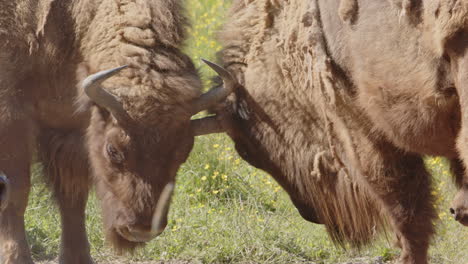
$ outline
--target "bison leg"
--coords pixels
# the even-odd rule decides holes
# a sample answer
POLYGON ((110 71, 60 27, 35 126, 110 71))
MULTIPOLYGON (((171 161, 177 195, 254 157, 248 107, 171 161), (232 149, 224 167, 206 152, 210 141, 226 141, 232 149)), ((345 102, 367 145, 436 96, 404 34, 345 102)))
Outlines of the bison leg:
POLYGON ((39 138, 40 145, 39 150, 40 158, 45 166, 47 178, 52 188, 60 211, 62 227, 61 244, 61 248, 59 260, 59 264, 89 264, 93 263, 90 253, 90 249, 87 237, 85 223, 85 209, 87 201, 89 186, 89 178, 87 158, 83 142, 83 136, 78 133, 61 133, 57 131, 43 130, 39 138))
POLYGON ((77 196, 70 200, 70 197, 66 195, 56 195, 61 215, 62 228, 61 243, 61 248, 59 260, 59 264, 89 264, 93 263, 92 259, 90 255, 90 250, 86 232, 85 221, 85 210, 87 199, 87 194, 82 193, 79 197, 77 196))
POLYGON ((30 167, 33 142, 33 124, 28 119, 25 114, 20 112, 18 108, 23 109, 17 102, 9 102, 0 96, 0 170, 9 179, 10 197, 8 204, 3 205, 4 209, 0 214, 0 263, 5 264, 27 264, 32 263, 29 247, 26 240, 24 219, 24 215, 27 204, 30 187, 30 167))
POLYGON ((427 264, 427 253, 430 239, 434 232, 432 221, 436 218, 436 214, 433 204, 433 198, 431 194, 431 178, 426 170, 421 156, 400 152, 392 146, 385 144, 361 144, 359 147, 359 156, 363 171, 364 177, 369 186, 371 191, 378 199, 383 204, 384 210, 388 216, 398 239, 399 245, 402 249, 402 254, 400 259, 400 263, 405 264, 427 264))

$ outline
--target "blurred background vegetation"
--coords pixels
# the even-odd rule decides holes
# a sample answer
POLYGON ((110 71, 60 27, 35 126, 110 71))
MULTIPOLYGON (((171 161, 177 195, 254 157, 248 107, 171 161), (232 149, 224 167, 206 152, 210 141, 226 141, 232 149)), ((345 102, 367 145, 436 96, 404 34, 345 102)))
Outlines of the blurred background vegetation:
MULTIPOLYGON (((108 263, 116 262, 185 260, 195 263, 379 263, 397 258, 399 253, 392 244, 393 237, 384 235, 369 247, 359 250, 336 248, 328 238, 323 227, 309 223, 302 219, 284 192, 269 175, 250 166, 237 155, 230 140, 224 135, 213 135, 198 138, 189 160, 183 165, 178 174, 176 194, 171 209, 168 228, 163 234, 132 256, 117 257, 103 240, 102 225, 98 203, 93 193, 90 199, 87 210, 87 227, 93 255, 96 261, 108 263)), ((455 192, 448 170, 447 162, 440 158, 427 158, 426 162, 434 177, 434 194, 438 197, 439 219, 437 226, 438 233, 431 246, 431 263, 468 263, 468 229, 454 222, 448 213, 449 203, 455 192)), ((41 172, 40 165, 33 167, 33 187, 26 216, 27 232, 34 256, 37 261, 54 259, 59 253, 60 219, 49 191, 38 176, 41 172)), ((213 73, 201 63, 201 58, 215 60, 215 53, 222 48, 216 41, 216 34, 222 25, 230 0, 186 0, 187 12, 192 22, 185 51, 192 57, 207 85, 213 73)))

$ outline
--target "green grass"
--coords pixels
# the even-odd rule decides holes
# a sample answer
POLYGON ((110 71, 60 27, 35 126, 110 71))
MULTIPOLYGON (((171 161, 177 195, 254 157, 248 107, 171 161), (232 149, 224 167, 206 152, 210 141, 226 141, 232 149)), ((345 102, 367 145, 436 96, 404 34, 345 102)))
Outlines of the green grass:
MULTIPOLYGON (((124 256, 124 262, 143 260, 188 260, 195 263, 339 263, 360 257, 388 260, 394 259, 399 253, 386 238, 382 238, 361 251, 336 248, 329 240, 323 227, 309 223, 302 219, 292 205, 287 196, 273 180, 270 176, 250 166, 240 159, 233 148, 232 143, 225 135, 213 135, 198 138, 189 160, 183 165, 178 174, 176 192, 170 214, 170 221, 167 229, 162 235, 132 256, 124 256)), ((438 197, 437 206, 440 210, 440 219, 437 225, 438 233, 431 247, 431 263, 463 263, 468 261, 468 229, 452 221, 446 212, 455 190, 451 183, 446 163, 441 159, 427 159, 428 166, 435 176, 435 193, 438 197)), ((54 259, 58 254, 60 233, 60 219, 49 192, 40 179, 40 168, 35 165, 32 192, 26 216, 28 237, 36 260, 54 259)), ((215 53, 221 46, 214 41, 216 33, 222 23, 225 12, 229 5, 229 1, 215 0, 187 0, 188 11, 194 25, 189 32, 192 37, 187 43, 186 52, 191 55, 203 76, 204 82, 208 85, 211 72, 200 62, 200 58, 214 59, 215 53)), ((111 262, 118 258, 103 241, 102 226, 97 199, 92 194, 87 210, 87 226, 93 257, 98 261, 111 262)))

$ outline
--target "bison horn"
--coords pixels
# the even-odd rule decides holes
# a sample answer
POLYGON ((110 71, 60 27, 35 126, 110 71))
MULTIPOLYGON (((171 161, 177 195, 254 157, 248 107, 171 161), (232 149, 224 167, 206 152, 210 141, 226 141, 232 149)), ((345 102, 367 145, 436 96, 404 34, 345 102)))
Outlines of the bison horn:
POLYGON ((213 89, 202 95, 193 103, 192 109, 192 113, 195 114, 204 110, 208 109, 219 102, 224 99, 232 93, 237 84, 236 80, 234 78, 227 70, 220 66, 212 62, 202 59, 202 61, 215 71, 223 79, 224 85, 217 88, 213 89))
MULTIPOLYGON (((222 78, 224 85, 217 88, 213 89, 208 92, 204 94, 198 99, 194 102, 193 107, 193 115, 203 110, 207 109, 223 100, 233 92, 238 85, 238 83, 234 77, 224 68, 216 64, 206 60, 202 60, 205 63, 216 72, 222 78)), ((191 122, 193 132, 195 136, 204 135, 214 133, 220 133, 225 131, 218 121, 216 116, 212 116, 204 118, 193 120, 191 122)))
POLYGON ((215 116, 211 116, 209 117, 202 118, 200 119, 196 119, 191 121, 192 130, 194 135, 197 136, 205 135, 215 133, 222 133, 225 131, 215 116))
POLYGON ((164 188, 160 196, 155 209, 152 219, 152 224, 150 234, 151 237, 155 237, 162 233, 165 227, 163 220, 168 214, 172 196, 174 191, 174 183, 168 183, 164 188))
POLYGON ((82 86, 87 96, 95 103, 111 112, 114 117, 120 122, 127 122, 131 119, 119 101, 116 96, 108 92, 101 87, 101 83, 113 76, 119 72, 123 69, 127 67, 127 65, 107 70, 101 71, 89 76, 82 82, 82 86))
POLYGON ((10 198, 10 189, 11 187, 8 178, 2 173, 0 173, 0 212, 4 210, 7 206, 10 198))

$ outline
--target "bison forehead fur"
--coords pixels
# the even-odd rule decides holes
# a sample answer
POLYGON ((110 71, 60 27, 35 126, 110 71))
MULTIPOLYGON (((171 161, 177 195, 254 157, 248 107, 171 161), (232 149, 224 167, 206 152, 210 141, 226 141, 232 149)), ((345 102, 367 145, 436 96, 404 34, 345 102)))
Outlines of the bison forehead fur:
POLYGON ((220 54, 221 60, 244 87, 236 93, 236 98, 216 113, 222 117, 222 124, 233 139, 240 154, 253 165, 268 171, 286 190, 304 218, 324 224, 334 240, 339 243, 348 241, 357 246, 369 241, 387 221, 395 231, 398 242, 402 249, 401 263, 427 263, 427 249, 434 230, 431 221, 436 217, 431 192, 431 179, 424 167, 422 155, 439 155, 451 158, 457 180, 462 189, 453 204, 453 212, 464 225, 468 219, 466 189, 468 180, 461 162, 467 164, 466 125, 467 120, 468 46, 468 0, 358 0, 322 0, 308 1, 240 0, 234 2, 230 15, 220 38, 226 48, 220 54))
MULTIPOLYGON (((200 95, 201 83, 191 60, 180 50, 185 37, 186 20, 179 0, 120 0, 85 0, 65 1, 43 0, 22 0, 18 1, 0 1, 0 124, 1 148, 0 169, 9 179, 11 202, 0 215, 0 254, 6 263, 32 263, 24 233, 24 227, 18 224, 22 222, 29 186, 29 168, 34 149, 38 149, 38 156, 56 196, 62 216, 63 235, 61 261, 68 263, 91 263, 84 227, 84 208, 92 174, 101 200, 108 236, 117 248, 129 249, 149 239, 148 230, 152 234, 160 233, 165 226, 167 209, 162 205, 163 216, 156 217, 156 208, 164 186, 172 186, 177 169, 185 161, 192 146, 194 135, 190 126, 191 108, 190 103, 200 95), (104 81, 94 93, 106 97, 106 101, 88 97, 81 83, 88 75, 122 65, 128 66, 118 74, 104 81), (101 102, 108 102, 110 97, 114 106, 121 106, 121 113, 101 102), (80 249, 74 252, 67 252, 69 248, 80 249), (153 233, 155 218, 159 221, 153 233), (127 119, 121 118, 122 110, 127 119)), ((165 195, 166 199, 168 204, 171 195, 165 195)))

